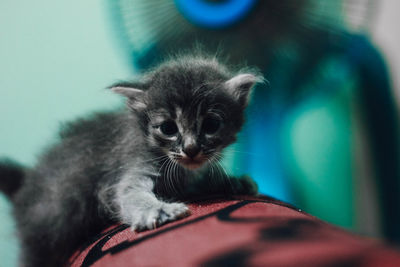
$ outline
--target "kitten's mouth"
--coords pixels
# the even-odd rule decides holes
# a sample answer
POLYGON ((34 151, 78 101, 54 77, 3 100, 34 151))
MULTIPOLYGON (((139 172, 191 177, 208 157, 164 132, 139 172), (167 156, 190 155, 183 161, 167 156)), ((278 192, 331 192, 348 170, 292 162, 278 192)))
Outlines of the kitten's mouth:
POLYGON ((176 158, 176 159, 179 163, 181 165, 185 168, 192 170, 198 169, 198 168, 202 167, 207 160, 208 159, 204 156, 198 156, 194 158, 187 157, 187 156, 179 157, 176 158))

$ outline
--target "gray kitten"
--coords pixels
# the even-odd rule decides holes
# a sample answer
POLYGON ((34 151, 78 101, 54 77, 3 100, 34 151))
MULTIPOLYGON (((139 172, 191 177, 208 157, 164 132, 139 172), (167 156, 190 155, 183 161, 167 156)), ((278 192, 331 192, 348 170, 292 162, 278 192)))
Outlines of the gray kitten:
POLYGON ((0 168, 2 188, 13 201, 16 219, 23 249, 22 260, 24 266, 59 266, 65 263, 74 251, 86 240, 102 230, 105 226, 118 222, 130 225, 133 230, 151 229, 189 214, 188 207, 182 202, 204 196, 223 194, 253 194, 257 192, 255 184, 249 178, 233 179, 226 177, 217 164, 223 148, 232 143, 244 120, 244 110, 248 101, 250 90, 262 78, 251 72, 232 72, 213 58, 184 56, 172 59, 145 74, 139 82, 123 82, 110 87, 111 91, 126 97, 128 109, 112 113, 101 113, 67 124, 60 132, 61 141, 45 153, 34 169, 22 171, 19 167, 3 164, 0 168))

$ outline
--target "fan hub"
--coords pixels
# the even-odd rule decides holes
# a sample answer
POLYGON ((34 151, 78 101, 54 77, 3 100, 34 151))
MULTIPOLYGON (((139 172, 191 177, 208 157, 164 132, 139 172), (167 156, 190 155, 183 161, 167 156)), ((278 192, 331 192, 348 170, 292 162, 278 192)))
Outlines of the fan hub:
POLYGON ((258 0, 174 0, 175 3, 178 9, 187 20, 199 26, 210 28, 223 28, 231 25, 237 22, 248 14, 257 1, 258 0))

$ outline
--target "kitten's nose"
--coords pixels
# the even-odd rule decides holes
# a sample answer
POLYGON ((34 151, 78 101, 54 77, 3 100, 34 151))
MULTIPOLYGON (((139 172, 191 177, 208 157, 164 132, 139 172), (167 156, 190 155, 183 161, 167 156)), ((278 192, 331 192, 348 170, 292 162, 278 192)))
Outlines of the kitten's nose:
POLYGON ((183 148, 183 152, 189 157, 191 158, 195 158, 196 156, 200 151, 201 150, 200 147, 194 144, 189 144, 191 145, 188 145, 183 148))

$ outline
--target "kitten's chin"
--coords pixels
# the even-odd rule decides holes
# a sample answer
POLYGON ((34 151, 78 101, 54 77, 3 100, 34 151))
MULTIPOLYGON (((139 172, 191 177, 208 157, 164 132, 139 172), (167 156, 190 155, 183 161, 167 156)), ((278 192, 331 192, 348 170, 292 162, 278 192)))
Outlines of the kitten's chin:
POLYGON ((181 163, 182 166, 187 169, 192 170, 200 169, 203 165, 204 167, 204 162, 202 163, 181 163))

